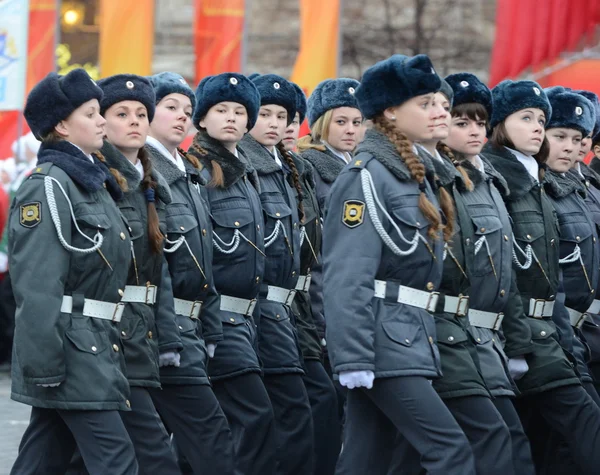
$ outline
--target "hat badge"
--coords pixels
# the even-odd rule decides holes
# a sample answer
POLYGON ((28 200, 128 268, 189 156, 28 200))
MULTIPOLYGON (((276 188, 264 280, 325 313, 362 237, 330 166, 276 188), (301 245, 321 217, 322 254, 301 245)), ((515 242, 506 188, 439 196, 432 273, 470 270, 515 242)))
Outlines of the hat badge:
POLYGON ((276 81, 273 85, 274 89, 278 89, 276 90, 280 89, 280 84, 277 82, 276 81))
POLYGON ((134 87, 134 83, 131 81, 127 81, 126 83, 126 87, 129 89, 133 89, 134 87))
POLYGON ((540 88, 534 87, 533 86, 533 90, 535 94, 539 96, 541 93, 542 92, 538 89, 540 88))
POLYGON ((575 112, 577 116, 579 116, 583 114, 583 109, 579 106, 578 105, 575 109, 575 112))
POLYGON ((184 78, 179 78, 180 83, 184 85, 186 85, 187 84, 184 78))
POLYGON ((348 92, 353 95, 355 93, 355 89, 353 87, 349 87, 348 92))
POLYGON ((469 86, 469 83, 466 81, 462 81, 460 84, 461 87, 465 88, 469 86))
POLYGON ((231 77, 229 81, 232 85, 236 85, 238 84, 238 80, 234 77, 231 77))

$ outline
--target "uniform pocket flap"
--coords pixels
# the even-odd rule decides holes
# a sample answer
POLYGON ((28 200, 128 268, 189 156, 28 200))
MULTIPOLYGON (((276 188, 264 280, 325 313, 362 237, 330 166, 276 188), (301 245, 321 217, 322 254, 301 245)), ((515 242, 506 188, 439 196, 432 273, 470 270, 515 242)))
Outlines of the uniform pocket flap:
POLYGON ((237 229, 249 225, 253 220, 253 215, 250 209, 241 208, 223 208, 217 209, 213 208, 211 214, 212 218, 218 227, 231 228, 237 229))
POLYGON ((430 224, 428 220, 424 216, 418 207, 408 206, 402 206, 391 209, 391 214, 400 221, 407 226, 419 229, 427 228, 430 224))
POLYGON ((474 226, 474 231, 476 235, 487 235, 495 232, 502 229, 502 224, 499 218, 495 216, 471 216, 474 226))
POLYGON ((421 329, 419 325, 406 323, 390 320, 382 321, 381 324, 388 338, 404 346, 408 347, 412 346, 417 335, 421 329))
POLYGON ((280 219, 284 217, 290 216, 292 212, 291 209, 285 201, 281 200, 277 200, 271 199, 265 200, 261 200, 263 209, 266 214, 270 217, 276 219, 280 219))
POLYGON ((465 330, 461 326, 443 318, 436 318, 436 325, 437 341, 442 344, 453 345, 466 342, 468 340, 468 336, 465 330))
POLYGON ((177 316, 177 322, 179 329, 180 333, 185 333, 195 331, 197 327, 197 325, 196 321, 186 316, 178 315, 177 316))
POLYGON ((220 311, 220 318, 222 323, 234 326, 243 325, 246 321, 246 317, 242 315, 230 312, 220 311))
POLYGON ((539 223, 531 223, 524 226, 522 226, 526 228, 525 234, 519 234, 515 233, 515 238, 518 240, 523 241, 527 243, 531 243, 544 236, 545 234, 545 230, 543 224, 539 223))
POLYGON ((556 329, 553 323, 545 320, 532 318, 528 318, 528 322, 532 333, 532 340, 543 340, 548 338, 552 336, 556 333, 556 329))
POLYGON ((494 335, 492 330, 478 328, 476 327, 469 327, 468 331, 469 331, 473 338, 474 342, 478 345, 484 345, 492 341, 494 335))
POLYGON ((78 224, 86 227, 105 230, 111 228, 111 223, 108 216, 104 213, 85 213, 81 214, 76 214, 75 216, 78 224))
POLYGON ((66 337, 71 341, 76 348, 83 352, 94 354, 98 354, 105 350, 108 346, 108 341, 107 336, 103 333, 96 332, 86 329, 70 329, 65 332, 66 337))
POLYGON ((167 208, 167 217, 166 215, 167 231, 168 234, 181 234, 186 233, 199 226, 196 218, 190 210, 186 207, 181 207, 179 206, 175 209, 167 208))
POLYGON ((576 243, 579 243, 589 238, 592 234, 592 226, 591 222, 586 221, 586 219, 578 213, 574 213, 570 215, 563 215, 559 218, 560 230, 560 240, 576 243))

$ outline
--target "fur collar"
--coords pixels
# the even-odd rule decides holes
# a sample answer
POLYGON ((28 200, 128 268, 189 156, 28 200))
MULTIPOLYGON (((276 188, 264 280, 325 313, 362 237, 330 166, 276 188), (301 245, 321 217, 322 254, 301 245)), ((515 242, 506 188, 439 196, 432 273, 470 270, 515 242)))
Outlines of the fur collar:
POLYGON ((300 155, 295 152, 289 152, 293 159, 300 177, 304 180, 308 182, 313 189, 317 185, 315 184, 314 171, 313 166, 306 160, 300 155))
POLYGON ((573 177, 570 173, 562 174, 553 171, 547 168, 544 178, 544 187, 546 191, 551 197, 559 199, 567 196, 572 193, 578 193, 585 194, 585 185, 581 179, 573 179, 573 177))
POLYGON ((273 156, 266 148, 259 143, 248 133, 247 133, 240 142, 240 146, 244 151, 252 164, 259 175, 265 175, 282 171, 281 167, 278 165, 273 156))
MULTIPOLYGON (((587 181, 593 186, 598 189, 600 189, 600 176, 597 172, 587 165, 583 163, 580 163, 580 169, 586 181, 587 181)), ((573 172, 579 176, 577 172, 575 171, 573 172)), ((593 158, 598 160, 595 157, 593 158)))
POLYGON ((510 194, 507 182, 493 166, 487 158, 481 155, 479 155, 484 167, 484 174, 474 165, 470 161, 466 160, 461 161, 460 164, 467 173, 474 186, 481 184, 484 180, 491 180, 502 196, 506 199, 510 194))
POLYGON ((38 164, 49 162, 60 168, 76 183, 88 192, 95 192, 99 190, 105 185, 114 200, 118 201, 123 198, 123 193, 117 182, 104 163, 101 162, 98 157, 94 156, 94 163, 78 148, 66 141, 62 140, 42 143, 38 153, 38 164))
MULTIPOLYGON (((357 148, 356 155, 362 152, 369 153, 378 161, 386 167, 397 178, 402 181, 408 181, 412 179, 409 171, 404 162, 398 153, 394 145, 384 134, 376 130, 372 129, 366 132, 364 140, 357 148)), ((429 172, 433 172, 433 165, 430 163, 426 163, 426 168, 429 172)), ((420 158, 424 161, 430 160, 422 154, 420 158)))
POLYGON ((589 165, 589 169, 590 168, 597 173, 600 173, 600 159, 594 156, 591 161, 589 165))
POLYGON ((333 183, 345 166, 341 160, 326 149, 324 152, 313 148, 309 148, 301 153, 301 157, 311 164, 322 180, 327 183, 333 183))
POLYGON ((499 148, 487 143, 484 147, 480 157, 484 163, 488 162, 496 172, 496 175, 504 179, 506 186, 507 193, 504 193, 508 200, 515 201, 526 195, 536 184, 535 180, 531 176, 526 169, 510 151, 504 147, 499 148))
POLYGON ((192 182, 204 185, 205 183, 204 179, 200 176, 199 171, 185 158, 186 152, 182 150, 178 149, 178 151, 182 156, 186 172, 182 172, 173 162, 172 160, 164 156, 159 150, 146 143, 145 147, 147 152, 148 152, 154 168, 164 179, 169 187, 178 180, 185 179, 189 175, 192 182))
POLYGON ((460 190, 466 190, 466 185, 461 174, 456 169, 447 157, 441 154, 443 162, 434 157, 423 147, 417 146, 418 155, 427 167, 431 167, 435 174, 436 180, 439 186, 447 187, 453 183, 456 183, 460 190))
MULTIPOLYGON (((106 141, 100 151, 106 160, 106 165, 110 168, 116 169, 123 177, 126 180, 128 189, 125 194, 136 192, 141 185, 142 179, 136 167, 118 150, 111 144, 106 141)), ((159 200, 166 204, 170 204, 172 199, 169 187, 166 181, 157 171, 153 165, 151 174, 156 184, 155 192, 159 200)), ((147 150, 142 149, 139 153, 148 153, 147 150)))
MULTIPOLYGON (((198 159, 207 169, 212 170, 211 161, 217 162, 223 172, 224 178, 224 188, 228 188, 234 184, 246 174, 246 164, 229 151, 218 141, 209 136, 207 133, 201 131, 196 134, 190 147, 188 153, 198 159)), ((243 155, 241 148, 237 147, 238 154, 243 155)))

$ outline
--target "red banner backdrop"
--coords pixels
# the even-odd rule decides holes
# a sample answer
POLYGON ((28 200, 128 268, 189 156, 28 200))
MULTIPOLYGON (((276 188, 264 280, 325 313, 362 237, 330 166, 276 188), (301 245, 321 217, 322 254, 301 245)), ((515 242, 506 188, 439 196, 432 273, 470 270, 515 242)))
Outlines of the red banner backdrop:
POLYGON ((194 42, 196 58, 195 76, 196 84, 204 77, 225 72, 239 72, 241 68, 242 43, 244 31, 244 24, 245 4, 244 0, 195 0, 194 42))
MULTIPOLYGON (((34 85, 42 79, 47 74, 55 69, 55 56, 54 51, 55 47, 57 8, 57 2, 50 0, 29 0, 29 7, 28 57, 26 93, 28 93, 34 85)), ((0 112, 0 160, 12 156, 11 145, 17 138, 18 132, 18 118, 20 113, 16 111, 0 112)), ((23 119, 23 129, 20 134, 26 134, 29 130, 23 119)))

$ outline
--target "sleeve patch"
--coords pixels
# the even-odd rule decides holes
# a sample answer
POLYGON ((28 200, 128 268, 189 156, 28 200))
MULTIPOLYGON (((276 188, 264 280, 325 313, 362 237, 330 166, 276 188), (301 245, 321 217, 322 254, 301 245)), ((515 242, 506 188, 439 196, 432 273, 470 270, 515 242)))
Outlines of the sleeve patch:
POLYGON ((344 204, 342 220, 343 224, 350 228, 354 228, 360 226, 364 221, 364 217, 365 203, 361 201, 357 200, 346 200, 344 204))
POLYGON ((20 205, 20 224, 24 227, 28 228, 32 228, 38 225, 41 221, 41 202, 31 202, 24 204, 20 205))

